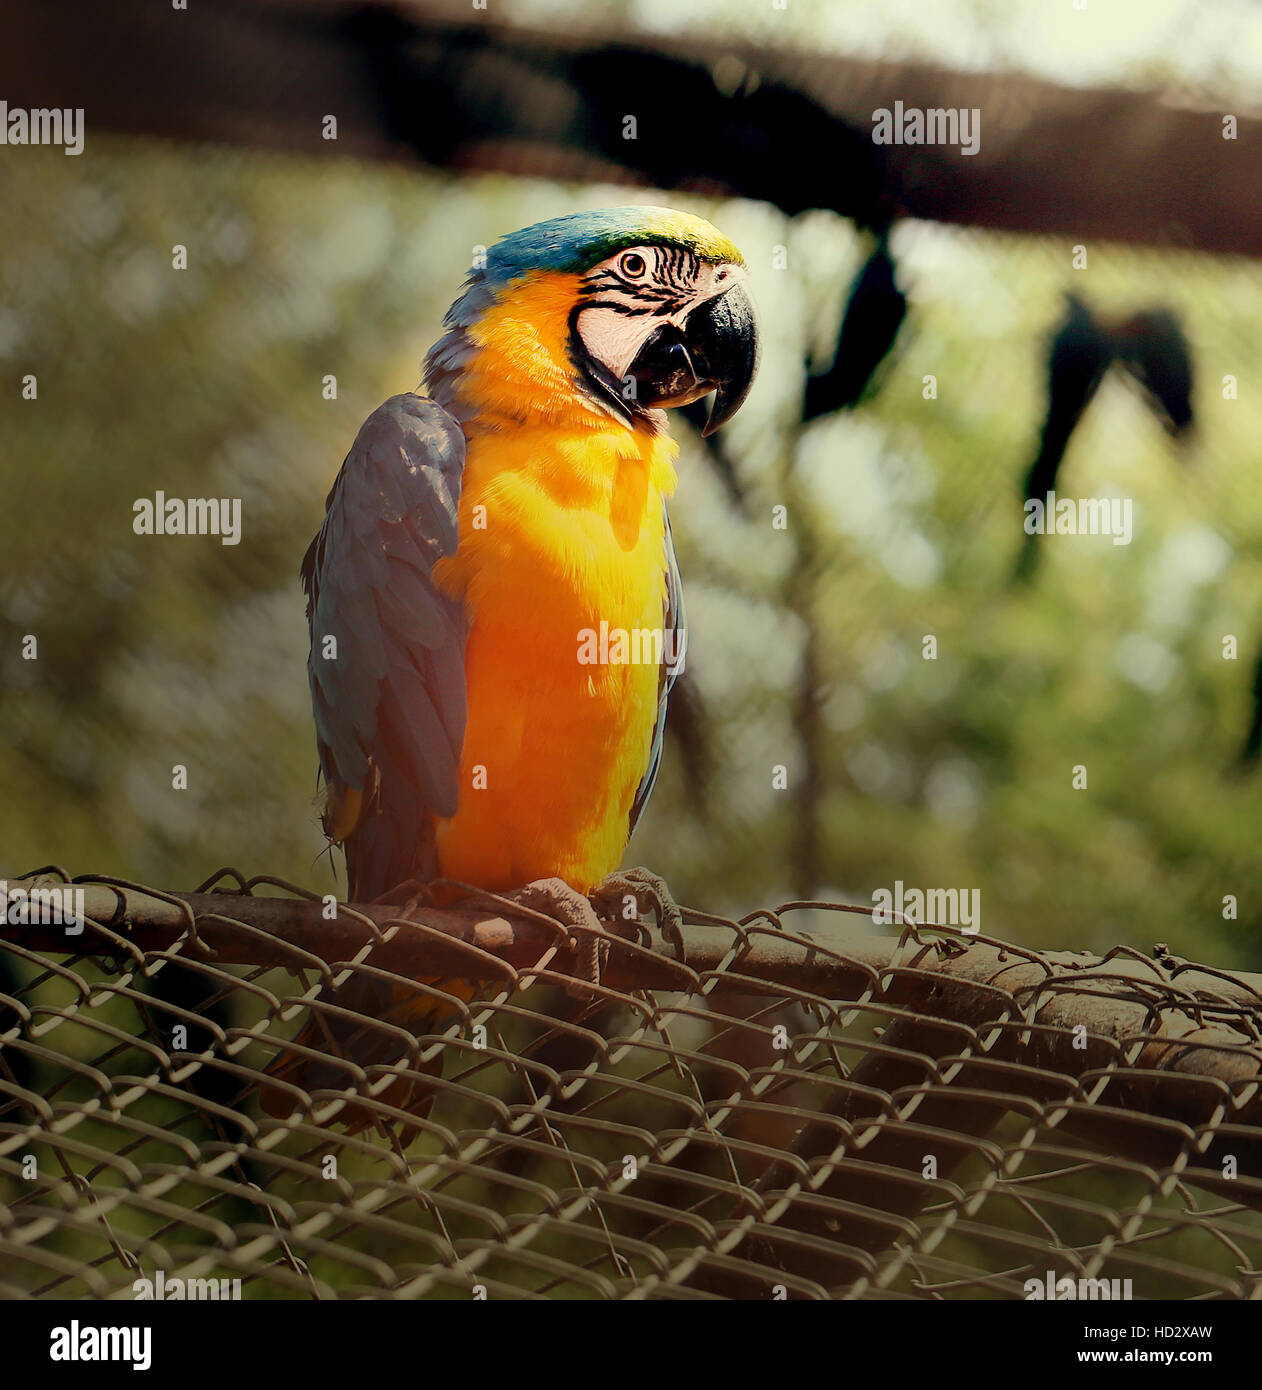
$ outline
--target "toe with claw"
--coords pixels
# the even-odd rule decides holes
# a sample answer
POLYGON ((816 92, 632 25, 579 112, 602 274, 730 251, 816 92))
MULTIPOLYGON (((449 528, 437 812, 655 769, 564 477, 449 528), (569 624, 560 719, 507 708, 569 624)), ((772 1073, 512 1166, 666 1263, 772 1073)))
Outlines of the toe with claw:
POLYGON ((436 904, 433 887, 431 882, 413 878, 404 881, 375 900, 375 905, 398 906, 401 910, 400 916, 409 917, 423 908, 433 908, 436 904))
POLYGON ((575 981, 566 987, 566 992, 575 998, 587 1000, 598 997, 592 987, 600 984, 602 968, 609 951, 609 933, 587 897, 558 877, 533 881, 521 889, 502 895, 507 899, 551 917, 565 927, 575 947, 577 964, 575 981))
POLYGON ((625 900, 632 899, 639 917, 652 910, 662 935, 671 943, 681 963, 686 960, 686 950, 683 934, 683 911, 672 895, 668 886, 660 876, 643 867, 633 867, 610 875, 595 890, 593 897, 600 904, 613 902, 616 916, 622 917, 625 900))

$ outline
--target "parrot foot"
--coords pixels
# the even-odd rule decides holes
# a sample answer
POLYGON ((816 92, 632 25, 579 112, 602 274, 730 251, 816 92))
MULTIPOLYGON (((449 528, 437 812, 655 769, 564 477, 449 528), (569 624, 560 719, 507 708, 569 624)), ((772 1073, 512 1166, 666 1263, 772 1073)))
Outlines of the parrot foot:
POLYGON ((667 884, 659 875, 644 867, 633 867, 610 874, 594 891, 593 898, 601 903, 615 899, 615 916, 622 918, 626 897, 634 900, 637 913, 641 916, 648 910, 652 911, 664 938, 669 941, 681 963, 686 960, 686 949, 682 931, 683 923, 683 910, 674 898, 667 884))
POLYGON ((609 933, 587 897, 561 879, 556 877, 534 881, 521 889, 501 895, 506 899, 549 916, 566 928, 575 947, 577 958, 576 979, 566 986, 566 993, 577 1000, 590 1001, 599 998, 593 987, 600 984, 603 964, 609 950, 609 933))

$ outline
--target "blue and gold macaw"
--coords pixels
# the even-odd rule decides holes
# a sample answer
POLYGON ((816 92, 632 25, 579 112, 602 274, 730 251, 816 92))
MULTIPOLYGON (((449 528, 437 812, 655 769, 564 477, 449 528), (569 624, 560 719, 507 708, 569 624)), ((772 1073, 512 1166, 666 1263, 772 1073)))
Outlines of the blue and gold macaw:
MULTIPOLYGON (((661 758, 666 702, 676 669, 665 660, 584 660, 593 633, 660 634, 659 653, 683 627, 680 583, 665 506, 677 480, 664 411, 715 393, 707 432, 729 420, 747 396, 758 362, 758 337, 743 258, 709 222, 674 210, 636 206, 567 215, 516 232, 492 247, 449 311, 424 369, 428 395, 393 396, 364 423, 327 500, 327 516, 302 565, 312 645, 309 672, 321 769, 327 786, 325 833, 346 851, 350 900, 365 902, 440 877, 512 895, 567 925, 600 929, 587 894, 610 879, 652 791, 661 758)), ((304 1089, 347 1086, 351 1071, 330 1056, 365 1064, 399 1061, 398 1046, 320 1005, 272 1074, 304 1089)), ((359 975, 326 1002, 397 1021, 419 1034, 443 1014, 442 996, 471 997, 462 982, 428 982, 434 993, 402 1002, 359 975)), ((424 1084, 393 1088, 393 1101, 420 1113, 426 1100, 424 1084)), ((662 896, 650 874, 631 870, 624 883, 651 893, 660 913, 662 896)), ((263 1098, 272 1113, 289 1113, 298 1097, 277 1087, 263 1098)))

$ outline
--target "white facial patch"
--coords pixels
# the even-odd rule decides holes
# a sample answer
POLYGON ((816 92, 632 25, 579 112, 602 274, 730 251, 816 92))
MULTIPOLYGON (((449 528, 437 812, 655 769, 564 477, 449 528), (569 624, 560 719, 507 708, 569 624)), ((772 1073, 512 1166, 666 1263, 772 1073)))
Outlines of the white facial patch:
POLYGON ((650 316, 630 317, 611 307, 596 305, 583 309, 578 318, 578 332, 587 353, 617 380, 623 380, 647 339, 658 327, 661 321, 650 316))

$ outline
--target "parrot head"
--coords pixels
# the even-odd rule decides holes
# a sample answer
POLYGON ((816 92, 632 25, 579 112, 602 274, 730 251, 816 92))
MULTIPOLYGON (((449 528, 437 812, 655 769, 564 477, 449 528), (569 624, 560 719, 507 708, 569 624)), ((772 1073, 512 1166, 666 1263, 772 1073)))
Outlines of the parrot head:
POLYGON ((655 411, 687 405, 712 392, 715 398, 703 433, 710 434, 736 413, 751 387, 760 356, 757 320, 746 286, 748 273, 739 250, 708 221, 663 207, 633 206, 564 215, 517 231, 491 246, 444 322, 452 331, 431 353, 426 378, 438 399, 459 394, 455 374, 469 370, 474 347, 494 347, 496 385, 483 384, 482 395, 504 396, 506 383, 542 388, 564 375, 568 387, 596 408, 630 423, 653 422, 655 411))

